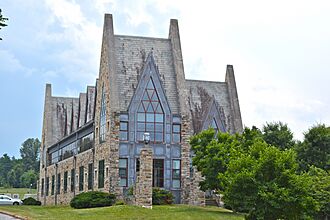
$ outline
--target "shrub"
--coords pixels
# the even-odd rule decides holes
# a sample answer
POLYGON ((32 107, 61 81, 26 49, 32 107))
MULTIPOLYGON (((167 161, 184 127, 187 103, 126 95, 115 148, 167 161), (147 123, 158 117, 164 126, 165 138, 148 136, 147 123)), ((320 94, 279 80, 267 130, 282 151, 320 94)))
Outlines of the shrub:
POLYGON ((73 198, 70 203, 70 206, 74 208, 80 209, 81 208, 88 208, 99 207, 110 206, 114 204, 116 199, 115 195, 103 192, 91 191, 89 192, 85 192, 81 193, 73 198))
POLYGON ((125 205, 125 202, 123 200, 120 200, 116 201, 115 205, 117 206, 118 205, 125 205))
POLYGON ((132 196, 133 194, 133 186, 130 186, 128 189, 127 194, 128 196, 132 196))
POLYGON ((41 202, 36 200, 37 199, 31 198, 33 197, 29 197, 27 198, 22 200, 24 205, 35 205, 40 206, 41 204, 41 202))
POLYGON ((152 197, 152 204, 155 205, 165 205, 172 204, 173 202, 173 194, 169 191, 157 188, 153 188, 152 197))

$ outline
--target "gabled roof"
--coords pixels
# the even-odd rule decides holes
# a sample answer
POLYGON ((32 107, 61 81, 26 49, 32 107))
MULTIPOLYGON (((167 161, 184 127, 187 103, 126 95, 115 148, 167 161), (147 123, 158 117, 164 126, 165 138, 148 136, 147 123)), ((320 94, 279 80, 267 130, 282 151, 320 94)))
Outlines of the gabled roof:
POLYGON ((192 116, 194 130, 194 134, 200 132, 203 128, 206 118, 210 111, 213 102, 215 103, 218 113, 220 114, 221 120, 226 128, 226 131, 229 131, 229 117, 228 117, 231 113, 228 92, 227 83, 225 82, 204 81, 198 80, 186 80, 186 85, 189 92, 189 101, 190 109, 192 116), (227 118, 224 117, 226 114, 227 118))
POLYGON ((127 111, 132 98, 135 92, 147 59, 147 55, 151 52, 158 72, 171 110, 175 114, 179 113, 179 107, 177 91, 175 80, 176 78, 174 70, 171 44, 169 39, 140 37, 130 36, 114 35, 115 41, 115 49, 116 69, 117 85, 119 85, 119 98, 120 96, 119 105, 121 111, 127 111))

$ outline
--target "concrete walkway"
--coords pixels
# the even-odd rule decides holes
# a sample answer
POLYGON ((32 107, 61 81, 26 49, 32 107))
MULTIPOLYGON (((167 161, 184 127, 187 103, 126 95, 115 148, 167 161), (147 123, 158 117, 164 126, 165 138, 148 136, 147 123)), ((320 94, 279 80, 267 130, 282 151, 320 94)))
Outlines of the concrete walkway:
POLYGON ((0 214, 0 220, 19 220, 21 219, 17 218, 1 213, 0 214))

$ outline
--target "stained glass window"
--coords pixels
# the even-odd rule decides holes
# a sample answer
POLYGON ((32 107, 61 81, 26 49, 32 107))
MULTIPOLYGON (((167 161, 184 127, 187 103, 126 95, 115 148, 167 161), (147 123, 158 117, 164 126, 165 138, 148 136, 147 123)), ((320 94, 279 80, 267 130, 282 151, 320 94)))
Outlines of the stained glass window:
POLYGON ((100 142, 104 142, 105 141, 106 127, 106 95, 104 89, 104 85, 102 88, 101 102, 100 119, 100 135, 99 133, 100 142))
POLYGON ((216 122, 214 118, 213 119, 211 123, 210 127, 214 129, 216 134, 218 133, 219 129, 216 122))
POLYGON ((105 166, 104 160, 100 160, 99 163, 99 168, 98 183, 98 188, 103 188, 104 186, 104 164, 105 166))
POLYGON ((144 91, 142 100, 139 106, 137 114, 137 141, 143 141, 143 134, 146 132, 150 133, 150 142, 154 143, 157 142, 163 142, 164 136, 164 112, 160 102, 159 97, 156 90, 153 82, 151 77, 144 91))
POLYGON ((82 167, 79 167, 79 191, 83 191, 84 185, 84 166, 80 166, 82 167))
POLYGON ((46 192, 45 193, 47 197, 49 194, 49 177, 46 177, 46 192))
POLYGON ((55 175, 52 175, 52 184, 51 191, 51 195, 54 195, 55 183, 55 175))
POLYGON ((57 194, 60 194, 61 182, 61 174, 57 174, 56 189, 57 194))
POLYGON ((180 188, 181 184, 181 161, 177 159, 176 159, 172 161, 172 184, 173 188, 180 188))
POLYGON ((173 124, 173 128, 172 126, 173 130, 172 131, 173 143, 180 143, 181 139, 181 125, 179 124, 173 124))
POLYGON ((126 187, 128 184, 128 159, 126 158, 120 158, 119 161, 119 170, 120 182, 120 186, 126 187))
POLYGON ((68 175, 68 171, 65 171, 64 173, 64 177, 63 190, 65 194, 67 191, 67 185, 68 175))
POLYGON ((75 169, 71 169, 71 178, 70 176, 71 180, 71 192, 74 192, 75 188, 75 169))
POLYGON ((91 163, 89 164, 88 165, 88 190, 92 189, 93 181, 93 164, 91 163))

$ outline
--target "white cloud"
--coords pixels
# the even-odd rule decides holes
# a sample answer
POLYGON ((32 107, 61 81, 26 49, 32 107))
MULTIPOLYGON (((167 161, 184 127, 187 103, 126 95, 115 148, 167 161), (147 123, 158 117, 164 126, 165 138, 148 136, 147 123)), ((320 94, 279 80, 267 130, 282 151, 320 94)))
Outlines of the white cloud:
MULTIPOLYGON (((71 0, 46 0, 46 6, 49 13, 46 28, 42 28, 36 35, 42 45, 53 45, 47 61, 58 63, 58 66, 46 69, 45 77, 63 77, 70 82, 78 82, 82 84, 93 84, 98 73, 104 12, 114 14, 115 34, 143 35, 166 38, 170 18, 177 18, 179 22, 186 77, 197 79, 224 81, 227 63, 234 65, 243 122, 247 126, 256 125, 260 127, 267 121, 286 121, 300 139, 303 131, 316 122, 330 123, 329 105, 330 99, 326 94, 330 93, 328 83, 330 79, 329 69, 330 45, 328 41, 330 34, 330 29, 326 27, 329 20, 330 2, 320 0, 312 1, 299 0, 286 1, 282 0, 272 1, 253 0, 249 1, 213 1, 209 0, 188 2, 172 0, 162 1, 152 0, 138 1, 95 0, 92 5, 71 0), (97 17, 90 18, 85 12, 88 7, 97 17)), ((8 62, 16 63, 14 57, 7 56, 8 62)), ((7 68, 20 68, 19 64, 12 67, 7 64, 7 68)), ((66 94, 74 94, 70 91, 66 94)))
POLYGON ((51 12, 48 22, 49 27, 46 31, 40 35, 46 43, 62 43, 67 46, 60 50, 50 54, 51 59, 62 64, 52 71, 56 73, 56 75, 63 75, 71 82, 77 81, 81 83, 93 83, 98 75, 98 70, 100 54, 102 28, 85 17, 81 9, 82 6, 74 1, 60 0, 49 0, 45 2, 47 7, 51 12))
POLYGON ((18 76, 23 77, 21 76, 27 77, 33 74, 36 70, 32 68, 29 68, 23 65, 18 58, 16 58, 14 54, 11 52, 7 50, 1 50, 0 48, 0 58, 1 56, 0 63, 1 69, 0 74, 15 74, 19 73, 20 75, 18 76))

